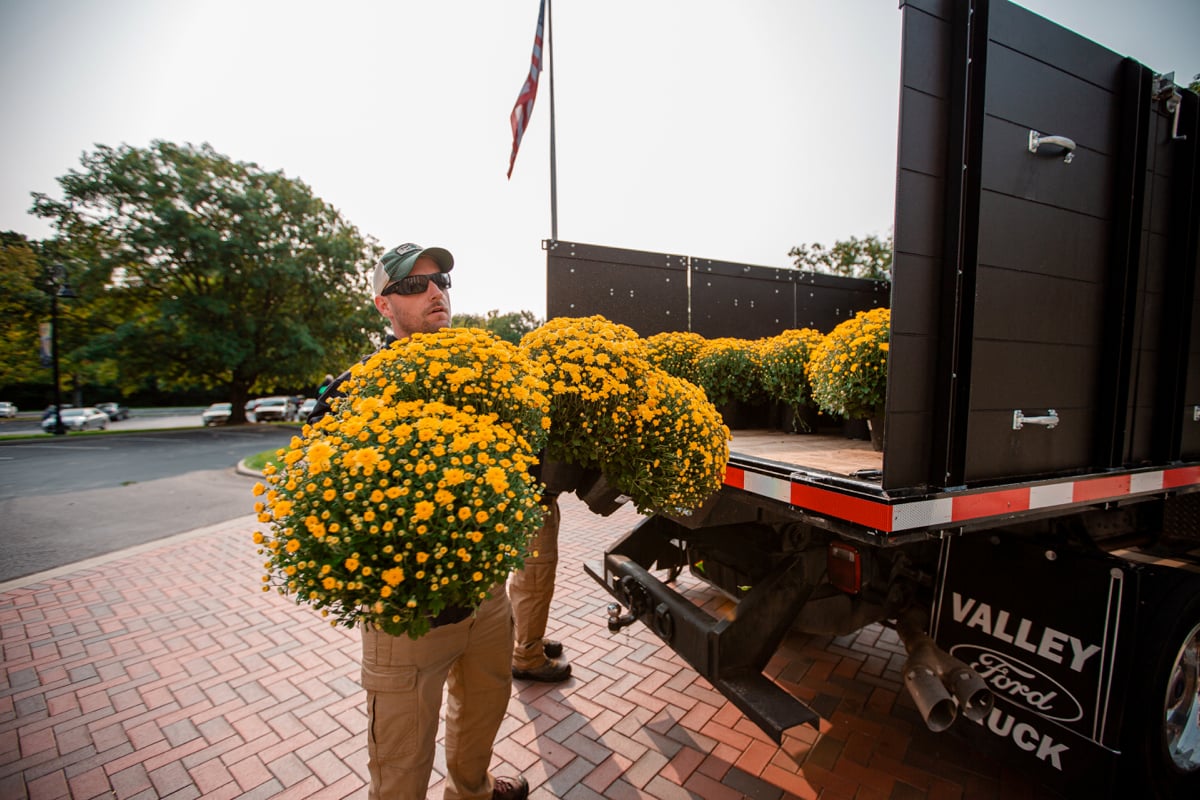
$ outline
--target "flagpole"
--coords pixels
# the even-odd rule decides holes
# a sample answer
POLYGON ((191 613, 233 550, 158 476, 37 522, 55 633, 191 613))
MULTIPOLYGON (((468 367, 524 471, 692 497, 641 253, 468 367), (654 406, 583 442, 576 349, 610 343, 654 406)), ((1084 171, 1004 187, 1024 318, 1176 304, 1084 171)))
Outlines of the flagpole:
POLYGON ((553 56, 554 50, 552 40, 552 15, 551 0, 546 0, 547 6, 547 41, 548 55, 547 70, 549 74, 550 112, 550 137, 549 141, 550 169, 551 241, 558 241, 557 224, 557 192, 556 169, 554 81, 553 56))

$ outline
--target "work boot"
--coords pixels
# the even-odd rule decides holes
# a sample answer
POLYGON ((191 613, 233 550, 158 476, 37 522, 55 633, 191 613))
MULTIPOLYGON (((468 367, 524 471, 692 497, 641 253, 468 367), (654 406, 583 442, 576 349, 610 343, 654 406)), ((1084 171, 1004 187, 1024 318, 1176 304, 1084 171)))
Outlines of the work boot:
POLYGON ((557 658, 562 655, 563 649, 563 645, 560 641, 543 639, 543 652, 548 659, 557 658))
POLYGON ((567 662, 548 658, 543 665, 532 669, 524 669, 512 668, 512 676, 516 679, 552 683, 566 681, 571 676, 571 665, 567 662))
POLYGON ((529 793, 529 786, 527 780, 521 775, 514 778, 506 777, 495 777, 494 782, 494 787, 492 795, 493 800, 525 800, 529 793))

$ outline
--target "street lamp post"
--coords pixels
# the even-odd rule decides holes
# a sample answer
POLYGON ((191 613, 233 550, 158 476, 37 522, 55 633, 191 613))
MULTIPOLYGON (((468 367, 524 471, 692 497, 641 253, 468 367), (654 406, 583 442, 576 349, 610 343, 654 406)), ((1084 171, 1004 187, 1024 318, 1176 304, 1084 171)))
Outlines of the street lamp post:
POLYGON ((63 435, 67 432, 63 424, 61 413, 62 408, 60 379, 58 335, 58 298, 69 299, 77 297, 68 282, 66 268, 60 264, 55 264, 49 271, 49 278, 51 301, 52 364, 55 396, 55 423, 52 433, 56 435, 63 435))

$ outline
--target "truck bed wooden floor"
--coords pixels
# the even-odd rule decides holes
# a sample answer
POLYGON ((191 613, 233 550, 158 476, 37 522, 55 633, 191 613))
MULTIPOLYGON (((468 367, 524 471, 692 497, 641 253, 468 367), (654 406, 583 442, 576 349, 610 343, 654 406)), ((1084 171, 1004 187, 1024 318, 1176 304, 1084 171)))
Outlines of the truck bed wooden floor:
POLYGON ((874 451, 869 441, 856 440, 834 435, 792 434, 762 429, 741 429, 732 431, 731 458, 736 459, 738 455, 759 459, 763 459, 813 470, 819 470, 847 477, 866 471, 883 471, 883 453, 874 451))

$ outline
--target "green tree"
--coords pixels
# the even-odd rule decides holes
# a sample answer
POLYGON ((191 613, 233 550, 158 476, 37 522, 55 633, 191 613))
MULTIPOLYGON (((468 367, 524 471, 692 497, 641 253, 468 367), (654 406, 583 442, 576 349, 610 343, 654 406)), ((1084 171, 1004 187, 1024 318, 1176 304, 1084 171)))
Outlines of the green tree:
POLYGON ((486 315, 468 314, 453 314, 452 325, 456 327, 470 327, 481 328, 492 332, 505 341, 518 344, 525 334, 538 328, 543 322, 528 310, 502 314, 497 310, 489 310, 486 315))
POLYGON ((243 406, 250 393, 315 384, 330 367, 355 360, 381 333, 380 318, 364 299, 369 293, 366 276, 380 249, 299 180, 221 155, 206 144, 199 147, 158 141, 145 148, 100 146, 82 157, 82 168, 59 178, 62 201, 35 192, 34 213, 52 221, 85 289, 95 296, 96 318, 90 351, 110 356, 120 385, 138 385, 152 379, 160 388, 222 387, 233 404, 233 423, 244 420, 243 406))
POLYGON ((0 236, 0 281, 5 289, 0 294, 0 386, 21 383, 37 383, 47 380, 46 369, 39 360, 39 324, 48 321, 49 299, 44 290, 44 271, 38 257, 36 244, 17 232, 2 232, 0 236))
POLYGON ((852 236, 849 240, 838 240, 830 249, 819 243, 799 245, 789 249, 788 256, 794 259, 794 265, 797 269, 841 276, 889 281, 892 261, 893 240, 890 234, 884 239, 873 234, 861 239, 852 236))

